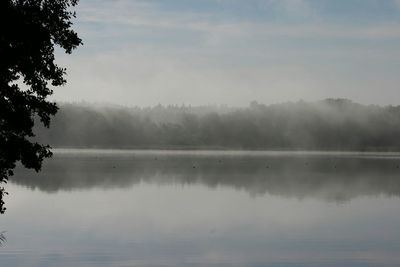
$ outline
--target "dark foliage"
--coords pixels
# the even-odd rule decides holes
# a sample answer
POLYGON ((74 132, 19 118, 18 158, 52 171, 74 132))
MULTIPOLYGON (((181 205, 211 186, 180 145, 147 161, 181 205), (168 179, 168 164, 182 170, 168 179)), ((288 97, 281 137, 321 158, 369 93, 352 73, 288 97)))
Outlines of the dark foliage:
MULTIPOLYGON (((6 182, 9 176, 13 175, 13 170, 17 161, 21 161, 25 167, 40 170, 43 159, 51 156, 50 147, 32 141, 33 134, 34 118, 38 117, 45 127, 49 127, 50 117, 57 112, 56 104, 48 101, 47 97, 52 94, 51 86, 61 86, 66 82, 64 78, 65 69, 56 65, 54 53, 55 45, 60 47, 69 53, 82 42, 71 28, 72 24, 71 19, 76 15, 67 9, 77 4, 77 0, 0 0, 0 7, 0 154, 0 182, 6 182)), ((5 193, 4 188, 0 188, 0 214, 5 212, 3 197, 5 193)))
POLYGON ((233 109, 225 108, 176 106, 145 108, 102 107, 73 104, 64 104, 55 118, 51 129, 37 128, 39 140, 49 143, 57 147, 116 148, 205 148, 232 149, 315 150, 400 150, 400 107, 389 106, 385 107, 358 104, 345 99, 329 99, 312 103, 302 102, 278 104, 267 106, 253 102, 248 108, 233 109))

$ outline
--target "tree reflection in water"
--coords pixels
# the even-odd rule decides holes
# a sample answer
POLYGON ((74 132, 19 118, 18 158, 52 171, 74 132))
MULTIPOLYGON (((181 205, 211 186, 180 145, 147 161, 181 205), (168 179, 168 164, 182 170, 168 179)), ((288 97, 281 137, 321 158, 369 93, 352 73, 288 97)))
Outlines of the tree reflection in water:
POLYGON ((0 246, 2 246, 7 240, 5 235, 4 235, 6 231, 2 231, 1 233, 0 231, 0 246))
POLYGON ((356 153, 330 153, 260 152, 209 152, 183 151, 179 152, 145 151, 130 151, 124 152, 102 151, 79 151, 71 152, 56 154, 53 159, 49 160, 41 173, 37 174, 21 169, 11 182, 13 183, 46 192, 71 191, 80 189, 101 188, 106 189, 130 187, 142 183, 165 185, 188 185, 201 184, 210 188, 221 187, 244 191, 254 196, 267 194, 299 199, 310 198, 315 198, 327 201, 342 202, 361 196, 375 196, 380 195, 400 197, 399 161, 400 155, 384 153, 380 154, 356 153))

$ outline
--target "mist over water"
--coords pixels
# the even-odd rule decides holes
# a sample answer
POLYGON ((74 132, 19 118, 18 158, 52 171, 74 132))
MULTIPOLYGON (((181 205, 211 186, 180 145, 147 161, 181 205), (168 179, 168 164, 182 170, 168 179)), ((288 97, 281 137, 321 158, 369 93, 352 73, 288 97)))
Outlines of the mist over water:
POLYGON ((103 189, 131 187, 143 183, 159 185, 171 185, 180 186, 203 185, 212 188, 228 188, 244 191, 252 196, 261 196, 267 194, 301 199, 306 198, 315 198, 331 201, 344 201, 361 196, 400 196, 400 153, 359 153, 289 152, 197 151, 137 151, 77 150, 65 150, 57 150, 54 158, 45 163, 44 172, 37 174, 31 171, 21 169, 11 183, 51 193, 81 189, 99 188, 103 189))
POLYGON ((0 106, 0 184, 0 245, 0 267, 400 267, 400 262, 400 29, 400 0, 84 0, 0 0, 0 106))
POLYGON ((133 108, 113 106, 74 104, 64 104, 54 119, 50 129, 37 127, 35 132, 39 141, 57 147, 78 148, 171 148, 201 149, 302 150, 376 151, 398 151, 400 147, 400 106, 388 106, 384 107, 358 104, 346 99, 327 99, 319 102, 298 102, 267 105, 253 102, 246 108, 231 108, 224 106, 158 106, 146 108, 133 108))
POLYGON ((94 150, 63 149, 55 151, 54 157, 45 163, 42 171, 38 174, 19 168, 8 189, 13 196, 8 202, 10 211, 2 218, 2 226, 6 233, 7 242, 0 252, 0 257, 7 266, 219 266, 346 266, 396 266, 400 263, 397 255, 400 248, 400 191, 399 170, 400 153, 322 152, 284 152, 224 151, 94 150))

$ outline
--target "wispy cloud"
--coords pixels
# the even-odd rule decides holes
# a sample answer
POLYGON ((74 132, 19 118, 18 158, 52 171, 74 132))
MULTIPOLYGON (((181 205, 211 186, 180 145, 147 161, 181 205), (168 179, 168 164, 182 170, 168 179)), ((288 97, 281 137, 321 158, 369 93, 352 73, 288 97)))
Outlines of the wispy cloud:
POLYGON ((89 0, 81 2, 78 8, 77 29, 86 43, 76 55, 61 60, 69 69, 69 90, 57 92, 56 99, 80 98, 137 104, 172 103, 224 103, 238 105, 257 99, 265 102, 330 97, 349 97, 366 103, 369 99, 383 103, 392 103, 400 78, 396 72, 400 67, 400 1, 310 0, 173 0, 169 1, 153 0, 89 0))
MULTIPOLYGON (((202 12, 187 12, 182 13, 174 12, 162 12, 154 2, 134 1, 121 1, 104 2, 100 5, 94 6, 84 6, 80 11, 80 20, 84 22, 97 23, 105 25, 112 31, 118 30, 118 27, 125 26, 132 27, 132 29, 143 28, 153 28, 161 30, 182 30, 191 31, 203 34, 209 34, 215 37, 217 35, 229 37, 230 36, 242 37, 252 35, 261 35, 267 37, 317 38, 345 38, 354 39, 358 38, 362 39, 371 38, 400 38, 400 21, 381 21, 377 23, 364 24, 346 25, 339 23, 325 22, 319 19, 306 0, 278 0, 261 1, 264 6, 274 6, 279 4, 288 14, 296 13, 309 18, 301 23, 294 23, 270 21, 255 21, 229 17, 222 17, 217 14, 209 14, 202 12)), ((216 2, 230 2, 227 0, 216 0, 216 2)))

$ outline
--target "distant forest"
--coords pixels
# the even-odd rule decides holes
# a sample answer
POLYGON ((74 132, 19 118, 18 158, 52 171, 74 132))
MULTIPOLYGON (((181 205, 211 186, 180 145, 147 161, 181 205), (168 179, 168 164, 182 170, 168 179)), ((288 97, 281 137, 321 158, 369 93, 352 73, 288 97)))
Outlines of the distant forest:
POLYGON ((381 151, 400 150, 400 106, 382 106, 358 104, 346 99, 327 99, 319 102, 306 102, 302 101, 270 105, 264 105, 253 101, 247 108, 232 108, 221 106, 203 106, 199 107, 183 106, 164 106, 160 105, 149 108, 133 108, 114 106, 83 104, 61 104, 59 111, 52 121, 50 129, 35 127, 36 139, 54 147, 97 148, 127 148, 232 149, 307 150, 377 150, 381 151))

